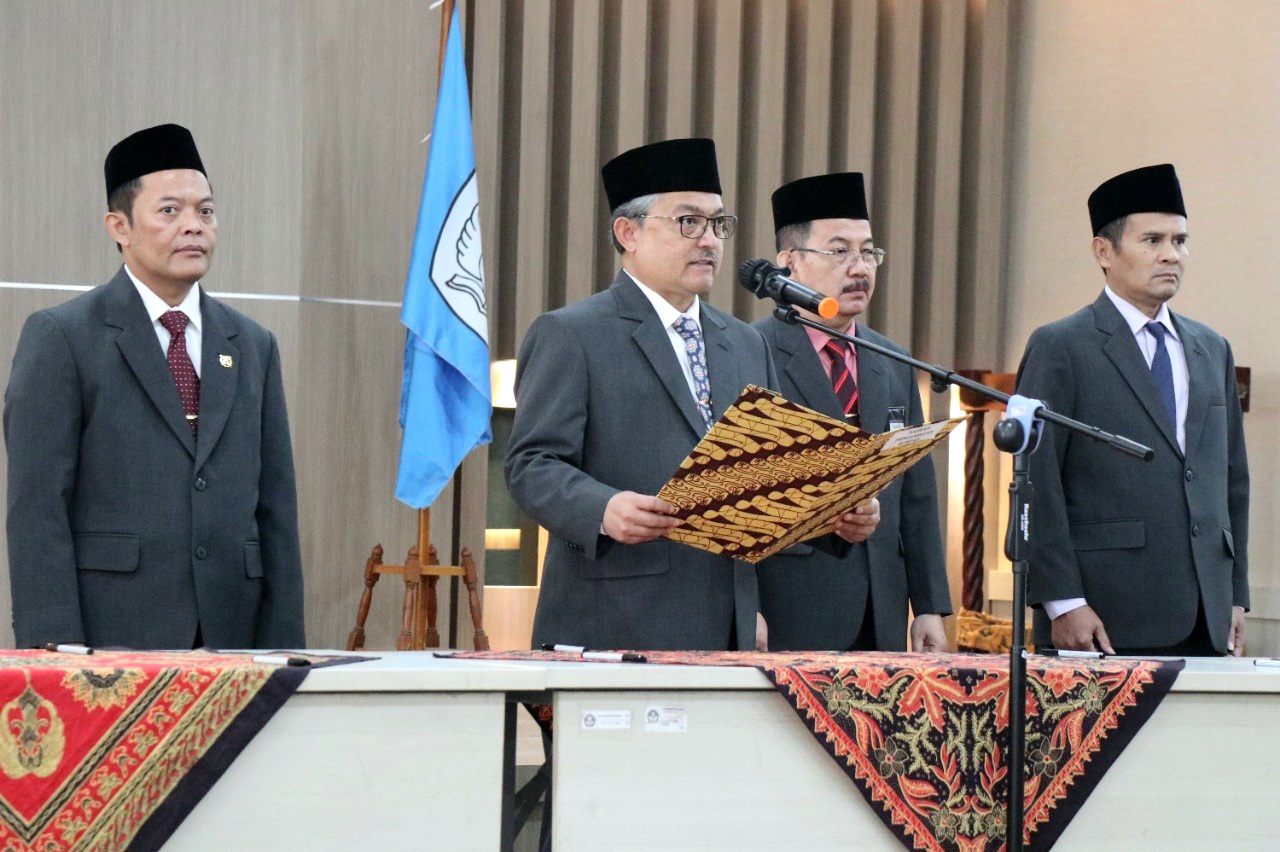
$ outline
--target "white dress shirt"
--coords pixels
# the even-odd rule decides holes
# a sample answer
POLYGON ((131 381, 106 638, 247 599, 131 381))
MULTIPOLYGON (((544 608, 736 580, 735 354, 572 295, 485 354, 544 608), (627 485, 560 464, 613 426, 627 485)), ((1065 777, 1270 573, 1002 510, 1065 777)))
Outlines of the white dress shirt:
MULTIPOLYGON (((1185 425, 1189 388, 1189 376, 1184 347, 1173 324, 1166 304, 1162 304, 1155 318, 1166 329, 1165 344, 1170 361, 1174 385, 1176 414, 1176 438, 1180 449, 1185 453, 1185 425)), ((1145 326, 1151 320, 1139 309, 1116 294, 1107 286, 1104 291, 1120 313, 1133 334, 1149 368, 1157 348, 1157 339, 1145 326)), ((1046 613, 1052 620, 1088 602, 1083 598, 1043 602, 1046 613)))
POLYGON ((160 322, 160 317, 170 310, 179 310, 186 314, 189 320, 184 335, 187 351, 197 376, 201 376, 201 345, 202 341, 200 303, 200 288, 198 283, 193 285, 184 299, 178 306, 171 307, 148 287, 137 279, 125 264, 125 270, 142 299, 155 331, 163 353, 167 356, 171 336, 169 332, 160 322))
MULTIPOLYGON (((665 328, 670 342, 676 355, 691 395, 696 401, 698 397, 686 348, 686 342, 674 328, 674 324, 682 315, 691 318, 701 331, 700 314, 700 302, 695 294, 691 307, 682 313, 662 296, 649 288, 633 276, 627 273, 653 306, 665 328)), ((705 335, 703 335, 705 360, 705 335)))

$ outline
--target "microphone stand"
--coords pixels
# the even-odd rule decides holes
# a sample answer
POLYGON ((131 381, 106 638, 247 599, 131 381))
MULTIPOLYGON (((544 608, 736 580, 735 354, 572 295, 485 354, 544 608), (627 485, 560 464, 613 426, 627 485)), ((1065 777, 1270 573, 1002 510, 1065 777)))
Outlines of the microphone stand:
POLYGON ((805 326, 930 374, 934 393, 943 393, 952 384, 1006 405, 1006 415, 993 430, 993 440, 998 448, 1014 456, 1013 480, 1010 485, 1010 511, 1004 551, 1013 564, 1013 634, 1010 652, 1010 674, 1008 703, 1009 727, 1006 758, 1008 782, 1006 852, 1020 852, 1024 849, 1025 723, 1026 679, 1025 615, 1031 535, 1030 503, 1032 492, 1029 461, 1031 453, 1037 448, 1044 421, 1109 445, 1126 454, 1148 462, 1154 455, 1152 448, 1053 412, 1041 402, 1017 395, 1011 396, 940 366, 931 365, 864 339, 833 330, 801 315, 795 307, 779 301, 773 315, 783 322, 805 326))

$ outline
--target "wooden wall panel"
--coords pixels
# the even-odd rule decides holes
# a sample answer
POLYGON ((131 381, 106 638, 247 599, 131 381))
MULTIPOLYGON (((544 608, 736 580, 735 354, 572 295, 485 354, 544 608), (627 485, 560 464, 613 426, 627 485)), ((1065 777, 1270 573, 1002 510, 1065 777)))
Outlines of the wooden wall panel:
MULTIPOLYGON (((877 47, 880 36, 879 12, 876 0, 862 0, 852 3, 838 3, 835 10, 834 54, 843 61, 833 62, 832 121, 832 156, 831 171, 870 171, 877 134, 876 108, 880 98, 877 74, 877 47)), ((874 211, 877 177, 871 174, 868 186, 868 200, 874 211)))
MULTIPOLYGON (((699 7, 701 17, 708 22, 708 34, 703 37, 710 65, 701 78, 701 85, 710 91, 742 92, 744 12, 743 0, 706 0, 699 7)), ((740 162, 738 140, 743 107, 742 97, 715 97, 709 99, 709 120, 698 131, 717 141, 717 155, 726 206, 729 212, 741 215, 739 174, 740 162)), ((709 301, 716 307, 733 313, 739 289, 732 276, 742 259, 758 256, 742 248, 747 239, 744 223, 740 223, 739 232, 725 250, 721 280, 712 290, 709 301)))
POLYGON ((572 202, 567 205, 565 303, 573 303, 591 294, 608 275, 612 267, 598 262, 601 244, 607 244, 608 218, 601 213, 606 206, 597 165, 602 156, 600 140, 601 131, 600 104, 603 85, 602 39, 604 18, 601 4, 593 2, 578 2, 573 4, 571 16, 565 15, 571 27, 569 46, 572 72, 569 87, 568 145, 564 155, 568 168, 568 178, 563 195, 572 202))
POLYGON ((525 0, 522 40, 523 46, 520 74, 519 180, 513 202, 518 211, 515 247, 519 254, 515 277, 516 322, 518 328, 523 329, 548 307, 548 290, 553 284, 548 275, 550 177, 552 160, 551 105, 553 92, 551 83, 553 4, 550 0, 525 0))
POLYGON ((744 33, 744 65, 743 86, 755 96, 745 99, 736 209, 742 219, 734 247, 738 253, 733 263, 726 262, 719 285, 733 288, 737 297, 737 314, 749 320, 768 315, 773 307, 738 286, 735 275, 737 267, 743 260, 758 257, 772 257, 774 241, 771 207, 771 193, 784 182, 785 148, 789 141, 786 132, 786 106, 788 94, 787 58, 790 47, 778 34, 785 31, 788 12, 786 0, 758 0, 748 5, 744 33))
POLYGON ((964 167, 964 179, 968 191, 964 219, 971 224, 968 248, 963 255, 960 270, 962 292, 971 297, 958 304, 959 337, 957 354, 966 365, 978 368, 1002 364, 1012 356, 1005 352, 1004 314, 998 309, 1008 301, 1003 298, 1009 285, 1005 278, 1008 256, 1008 199, 1010 150, 1007 144, 1012 84, 1011 46, 1016 8, 1009 0, 970 0, 967 38, 971 47, 967 63, 971 85, 967 88, 966 133, 968 155, 964 167))
POLYGON ((877 73, 879 96, 876 112, 878 131, 873 177, 880 189, 872 213, 879 240, 891 255, 877 275, 877 293, 869 311, 873 325, 895 340, 910 340, 914 297, 915 267, 912 248, 917 218, 916 196, 920 125, 920 71, 922 62, 923 4, 920 0, 881 0, 881 16, 883 28, 877 73))
POLYGON ((685 138, 694 135, 694 94, 703 81, 697 72, 696 55, 696 4, 687 0, 668 0, 663 17, 665 36, 663 45, 659 55, 664 54, 666 59, 664 71, 665 89, 664 107, 659 134, 667 138, 685 138))
POLYGON ((797 142, 789 147, 786 179, 790 180, 831 171, 830 157, 833 134, 831 108, 835 76, 832 72, 834 56, 833 44, 836 36, 834 0, 817 0, 813 2, 797 2, 793 0, 791 12, 794 43, 798 48, 789 57, 790 74, 798 83, 789 93, 788 113, 787 129, 797 142))

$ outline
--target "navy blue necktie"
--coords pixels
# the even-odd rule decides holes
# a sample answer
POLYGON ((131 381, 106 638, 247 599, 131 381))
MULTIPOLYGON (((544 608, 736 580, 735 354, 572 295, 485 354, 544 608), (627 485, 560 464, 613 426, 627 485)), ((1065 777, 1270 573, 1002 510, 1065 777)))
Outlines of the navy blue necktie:
POLYGON ((1156 320, 1146 323, 1145 329, 1156 339, 1156 347, 1151 364, 1151 370, 1163 403, 1175 432, 1177 427, 1177 412, 1173 377, 1170 358, 1165 342, 1166 328, 1156 320))

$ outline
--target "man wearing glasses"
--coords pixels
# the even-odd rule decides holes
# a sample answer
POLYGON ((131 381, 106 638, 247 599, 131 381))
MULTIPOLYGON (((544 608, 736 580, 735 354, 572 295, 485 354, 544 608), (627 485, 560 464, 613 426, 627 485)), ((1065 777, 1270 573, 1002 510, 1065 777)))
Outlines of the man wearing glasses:
MULTIPOLYGON (((654 496, 701 437, 747 385, 778 386, 766 344, 757 331, 703 302, 722 261, 724 241, 733 235, 738 220, 724 209, 714 146, 710 139, 677 139, 628 150, 605 165, 601 173, 612 214, 612 238, 623 266, 608 290, 538 318, 526 334, 518 359, 516 416, 505 466, 508 489, 521 508, 550 532, 533 634, 533 644, 556 643, 602 648, 706 650, 751 649, 757 643, 758 595, 753 566, 664 539, 675 524, 672 506, 654 496)), ((875 512, 842 518, 837 531, 846 540, 863 540, 875 526, 875 512)))
MULTIPOLYGON (((908 603, 915 616, 910 629, 912 651, 939 651, 947 648, 943 618, 951 612, 932 464, 927 456, 879 494, 881 519, 875 534, 840 559, 801 543, 758 565, 759 590, 771 650, 902 650, 906 644, 908 603)), ((777 189, 772 198, 779 266, 790 267, 792 278, 838 301, 839 313, 829 321, 803 312, 828 327, 903 352, 901 347, 855 320, 866 310, 874 292, 877 266, 886 258, 884 250, 874 246, 861 173, 841 173, 800 179, 777 189)), ((782 394, 791 400, 874 433, 921 424, 924 416, 913 369, 870 351, 859 351, 818 331, 767 317, 756 323, 770 347, 780 377, 782 394)))

